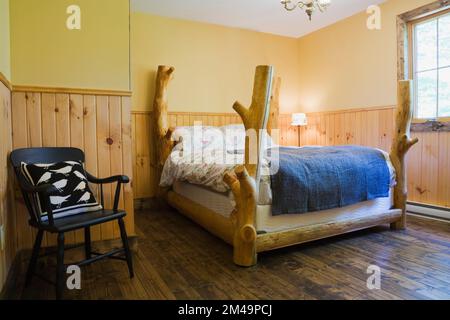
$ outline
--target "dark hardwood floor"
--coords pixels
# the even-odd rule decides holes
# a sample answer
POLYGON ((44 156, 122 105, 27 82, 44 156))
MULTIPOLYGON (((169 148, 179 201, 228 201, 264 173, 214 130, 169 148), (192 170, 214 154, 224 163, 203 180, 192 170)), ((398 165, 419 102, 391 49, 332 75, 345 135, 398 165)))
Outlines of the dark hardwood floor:
MULTIPOLYGON (((136 213, 136 224, 139 238, 137 248, 134 253, 135 279, 129 280, 126 264, 116 260, 107 260, 82 268, 82 290, 65 291, 66 299, 450 299, 450 224, 408 216, 408 230, 391 232, 387 226, 261 254, 258 266, 246 269, 235 266, 232 262, 232 251, 230 247, 181 215, 170 209, 156 211, 141 211, 136 213), (381 290, 369 290, 366 285, 368 265, 377 264, 382 270, 381 290)), ((25 260, 21 265, 14 284, 15 288, 6 294, 9 299, 54 299, 54 287, 36 277, 28 288, 23 289, 23 282, 26 266, 25 260)), ((38 269, 48 277, 54 274, 52 257, 42 261, 38 269)), ((67 256, 73 260, 82 257, 82 250, 77 249, 67 256)))

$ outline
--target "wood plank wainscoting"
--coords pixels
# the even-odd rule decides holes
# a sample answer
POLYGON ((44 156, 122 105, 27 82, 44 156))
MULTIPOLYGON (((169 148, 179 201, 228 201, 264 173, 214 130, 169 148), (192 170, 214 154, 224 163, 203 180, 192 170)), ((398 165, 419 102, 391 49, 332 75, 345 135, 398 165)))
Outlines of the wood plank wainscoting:
MULTIPOLYGON (((281 145, 333 145, 356 144, 374 147, 389 151, 392 140, 394 127, 395 106, 378 107, 321 112, 308 114, 308 127, 300 127, 300 136, 297 127, 290 126, 291 116, 286 114, 280 115, 279 124, 281 145)), ((419 144, 413 147, 408 156, 408 179, 409 201, 446 207, 450 207, 450 132, 413 132, 411 136, 419 138, 419 144)), ((134 187, 135 198, 140 200, 155 197, 153 166, 154 161, 150 136, 151 128, 151 112, 132 112, 133 160, 133 168, 135 180, 134 187)), ((169 112, 170 126, 177 126, 193 125, 194 121, 201 121, 205 125, 221 126, 227 124, 240 123, 241 121, 237 114, 231 113, 203 113, 169 112)))
POLYGON ((3 226, 4 236, 5 242, 3 248, 0 247, 0 293, 8 275, 8 272, 13 262, 16 252, 16 247, 13 234, 15 223, 15 216, 8 213, 13 211, 13 193, 12 184, 13 174, 8 164, 8 157, 12 147, 11 134, 11 86, 8 80, 0 73, 0 226, 3 226))
MULTIPOLYGON (((128 175, 132 181, 132 171, 131 108, 131 93, 127 92, 50 88, 20 87, 14 86, 12 96, 12 148, 39 147, 76 147, 84 150, 86 157, 86 168, 92 174, 101 177, 119 174, 128 175)), ((27 223, 28 217, 23 200, 16 185, 15 189, 16 207, 16 220, 15 235, 18 249, 30 248, 34 240, 35 232, 27 223)), ((127 210, 126 224, 129 235, 134 236, 134 211, 132 185, 127 183, 122 191, 119 207, 127 210)), ((117 223, 108 223, 92 228, 92 241, 120 238, 120 234, 117 223)), ((65 235, 68 243, 79 243, 84 241, 84 234, 82 230, 65 235)), ((105 197, 105 207, 112 207, 114 185, 104 187, 105 197)), ((52 246, 56 244, 56 238, 52 235, 46 235, 43 245, 52 246)), ((93 192, 98 193, 98 189, 92 185, 93 192)))

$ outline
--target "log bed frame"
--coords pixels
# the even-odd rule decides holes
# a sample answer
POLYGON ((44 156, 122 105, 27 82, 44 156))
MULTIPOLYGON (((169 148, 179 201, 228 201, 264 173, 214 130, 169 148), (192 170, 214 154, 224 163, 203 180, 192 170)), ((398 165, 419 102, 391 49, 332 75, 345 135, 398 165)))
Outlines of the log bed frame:
MULTIPOLYGON (((406 225, 406 201, 407 197, 405 159, 406 152, 419 140, 409 138, 412 117, 411 102, 410 81, 400 81, 398 85, 398 111, 396 117, 396 127, 390 157, 396 172, 396 183, 393 199, 394 205, 392 209, 385 212, 373 214, 369 212, 362 217, 338 218, 329 221, 271 233, 257 234, 255 227, 257 196, 258 165, 249 163, 250 153, 248 136, 246 139, 245 164, 235 169, 236 176, 227 174, 224 178, 235 198, 236 206, 230 217, 226 218, 176 193, 170 189, 160 190, 160 195, 174 208, 229 244, 233 246, 233 260, 236 265, 247 267, 255 265, 257 261, 257 253, 316 240, 385 224, 390 224, 392 230, 404 229, 406 225)), ((276 79, 272 89, 273 68, 269 66, 257 66, 255 75, 252 102, 248 109, 238 102, 232 107, 241 117, 246 129, 262 130, 266 128, 271 131, 277 127, 279 109, 278 100, 280 81, 276 79)), ((174 145, 171 136, 173 129, 168 127, 167 111, 167 89, 174 72, 174 67, 158 66, 154 104, 154 135, 156 150, 157 177, 160 177, 161 170, 174 145)))

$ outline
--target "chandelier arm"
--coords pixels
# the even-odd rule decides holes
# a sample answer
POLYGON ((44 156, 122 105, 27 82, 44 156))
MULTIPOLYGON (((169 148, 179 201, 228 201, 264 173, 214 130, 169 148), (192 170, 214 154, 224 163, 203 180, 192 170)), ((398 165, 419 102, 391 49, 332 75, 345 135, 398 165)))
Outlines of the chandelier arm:
POLYGON ((298 6, 301 9, 303 9, 306 5, 307 4, 302 1, 300 1, 295 4, 294 5, 293 3, 291 7, 287 6, 293 1, 288 0, 280 2, 284 5, 284 6, 287 11, 294 11, 298 6))
POLYGON ((311 0, 308 2, 302 1, 304 0, 299 1, 295 4, 292 3, 292 0, 284 0, 280 2, 282 3, 287 11, 294 11, 297 7, 305 11, 307 14, 310 20, 313 13, 317 10, 318 10, 323 13, 326 11, 330 4, 329 3, 323 4, 318 0, 311 0))
POLYGON ((317 6, 320 12, 324 13, 327 9, 328 6, 324 6, 324 5, 317 4, 317 6))

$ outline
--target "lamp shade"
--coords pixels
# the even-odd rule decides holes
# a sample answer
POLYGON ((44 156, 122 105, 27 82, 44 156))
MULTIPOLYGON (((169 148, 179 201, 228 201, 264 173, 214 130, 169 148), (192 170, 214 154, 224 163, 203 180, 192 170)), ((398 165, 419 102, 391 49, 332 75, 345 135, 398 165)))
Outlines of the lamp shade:
POLYGON ((292 121, 291 125, 294 126, 305 126, 308 124, 307 121, 307 117, 305 113, 296 113, 292 114, 292 121))

